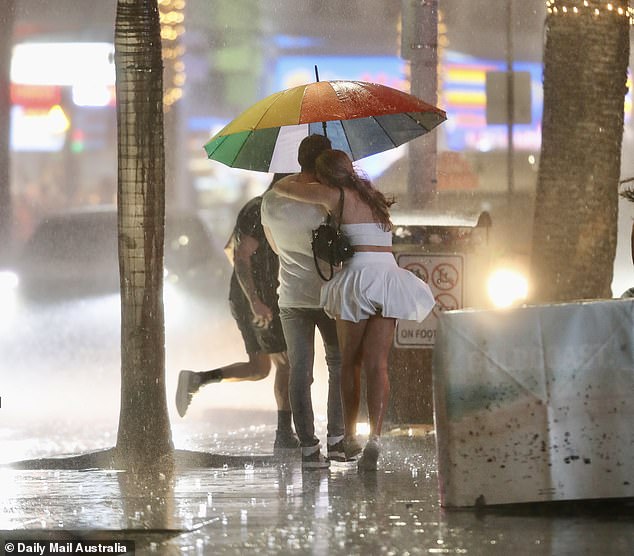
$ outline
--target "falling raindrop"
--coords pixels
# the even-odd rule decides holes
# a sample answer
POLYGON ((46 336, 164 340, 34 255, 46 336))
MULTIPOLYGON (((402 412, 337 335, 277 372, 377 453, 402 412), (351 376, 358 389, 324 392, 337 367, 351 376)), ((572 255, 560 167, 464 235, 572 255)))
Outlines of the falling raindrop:
POLYGON ((205 503, 200 503, 199 506, 198 517, 203 518, 207 517, 207 504, 205 503))

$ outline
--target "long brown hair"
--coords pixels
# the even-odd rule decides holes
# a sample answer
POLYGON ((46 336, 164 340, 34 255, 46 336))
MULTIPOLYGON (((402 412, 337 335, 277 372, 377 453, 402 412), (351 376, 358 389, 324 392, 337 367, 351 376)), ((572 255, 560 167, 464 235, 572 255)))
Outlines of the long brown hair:
POLYGON ((355 191, 364 202, 369 205, 374 216, 383 225, 386 230, 390 230, 392 226, 389 213, 389 208, 395 201, 389 200, 378 190, 374 188, 369 180, 356 172, 350 159, 345 151, 329 149, 320 154, 316 161, 315 168, 317 178, 326 184, 345 188, 355 191))

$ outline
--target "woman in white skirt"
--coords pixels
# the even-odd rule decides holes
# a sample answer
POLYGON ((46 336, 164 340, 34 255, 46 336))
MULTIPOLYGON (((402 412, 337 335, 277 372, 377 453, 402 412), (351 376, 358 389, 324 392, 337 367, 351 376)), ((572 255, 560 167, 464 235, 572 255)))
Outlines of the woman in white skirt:
POLYGON ((392 253, 392 226, 389 213, 390 202, 364 178, 356 173, 351 160, 344 151, 327 150, 316 161, 316 175, 319 181, 307 185, 289 181, 277 183, 275 191, 298 200, 322 205, 334 216, 339 214, 340 191, 345 192, 341 228, 354 247, 355 253, 332 278, 321 287, 321 302, 327 314, 337 320, 337 330, 342 358, 341 383, 345 424, 344 445, 350 447, 349 453, 358 452, 355 433, 360 401, 360 375, 362 367, 366 373, 367 401, 370 424, 370 437, 358 462, 359 470, 376 470, 380 450, 379 439, 389 396, 388 357, 392 345, 396 319, 423 321, 435 304, 430 288, 414 274, 398 266, 392 253))

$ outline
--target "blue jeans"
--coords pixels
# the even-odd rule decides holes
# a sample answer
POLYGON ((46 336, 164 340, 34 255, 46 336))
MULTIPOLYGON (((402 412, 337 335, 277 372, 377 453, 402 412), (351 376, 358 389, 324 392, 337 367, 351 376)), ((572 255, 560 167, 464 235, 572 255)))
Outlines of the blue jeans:
POLYGON ((280 308, 280 316, 286 341, 290 367, 289 395, 296 432, 303 446, 312 446, 320 441, 315 435, 314 418, 311 391, 311 386, 313 382, 315 327, 319 329, 324 344, 326 360, 329 375, 327 409, 327 433, 328 437, 344 435, 344 424, 340 386, 341 358, 338 345, 335 321, 329 318, 322 309, 302 308, 280 308))

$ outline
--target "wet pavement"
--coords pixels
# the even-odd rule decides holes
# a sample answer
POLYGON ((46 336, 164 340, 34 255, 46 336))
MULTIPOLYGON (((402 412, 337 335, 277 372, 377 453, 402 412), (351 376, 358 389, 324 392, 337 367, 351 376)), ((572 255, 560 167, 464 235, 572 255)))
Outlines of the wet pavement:
POLYGON ((99 540, 135 541, 137 554, 312 554, 321 555, 376 554, 459 554, 486 555, 634 554, 634 500, 625 500, 530 504, 451 510, 439 506, 434 434, 430 427, 394 429, 385 436, 379 471, 359 473, 353 464, 333 464, 329 470, 302 471, 298 458, 275 462, 271 457, 275 425, 268 424, 225 430, 211 434, 204 428, 181 422, 175 428, 175 447, 245 457, 220 467, 177 467, 173 477, 157 476, 148 487, 125 472, 110 470, 17 469, 6 465, 0 468, 0 538, 4 540, 99 540))

